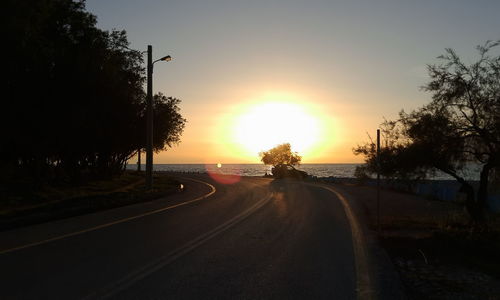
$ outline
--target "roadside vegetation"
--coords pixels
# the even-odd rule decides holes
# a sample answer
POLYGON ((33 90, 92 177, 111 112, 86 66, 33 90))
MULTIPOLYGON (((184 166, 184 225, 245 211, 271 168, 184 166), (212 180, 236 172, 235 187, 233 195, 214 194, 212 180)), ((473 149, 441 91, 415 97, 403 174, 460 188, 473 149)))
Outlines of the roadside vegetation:
POLYGON ((25 182, 18 182, 19 186, 12 186, 10 190, 3 190, 1 195, 0 210, 0 230, 83 214, 157 199, 180 191, 180 183, 174 178, 162 173, 155 173, 154 178, 154 190, 146 191, 145 187, 144 172, 126 171, 121 176, 110 179, 96 180, 76 185, 72 184, 52 185, 47 185, 36 187, 25 182))
POLYGON ((405 291, 409 299, 500 299, 500 255, 500 215, 490 219, 489 229, 479 232, 471 229, 468 215, 461 206, 452 202, 436 201, 411 194, 387 189, 381 189, 380 214, 380 227, 378 226, 376 192, 375 187, 362 185, 342 185, 337 187, 348 193, 357 199, 366 214, 371 231, 377 233, 382 247, 386 250, 401 280, 405 291))
MULTIPOLYGON (((1 185, 9 185, 13 182, 27 180, 39 185, 78 184, 93 180, 110 179, 121 174, 127 161, 140 150, 145 148, 146 141, 145 94, 144 90, 145 76, 143 56, 139 50, 129 50, 126 32, 122 30, 105 31, 96 27, 96 17, 85 10, 85 1, 57 0, 14 1, 8 0, 2 6, 5 13, 2 38, 10 50, 9 59, 4 62, 3 67, 8 78, 2 81, 4 115, 0 119, 0 172, 1 185)), ((186 121, 180 114, 179 99, 158 94, 154 96, 155 111, 154 151, 160 151, 179 142, 186 121)))
POLYGON ((471 225, 480 228, 486 223, 487 199, 492 185, 498 185, 500 181, 500 54, 496 54, 500 41, 489 42, 477 47, 479 57, 476 62, 466 65, 452 49, 447 49, 445 54, 438 57, 443 63, 428 66, 430 81, 422 88, 432 94, 432 101, 421 108, 408 113, 401 111, 399 120, 387 120, 381 125, 384 140, 380 154, 380 165, 377 161, 377 151, 373 140, 354 149, 354 153, 365 156, 366 164, 357 170, 357 175, 361 177, 375 173, 379 166, 382 177, 409 181, 423 179, 432 174, 437 169, 454 178, 461 186, 460 191, 466 195, 465 207, 470 217, 471 225), (480 177, 477 189, 462 173, 471 165, 480 166, 480 177))
MULTIPOLYGON (((446 49, 446 53, 439 57, 442 63, 428 66, 430 80, 422 89, 432 94, 432 101, 421 108, 410 112, 401 111, 398 120, 385 120, 381 127, 383 139, 379 157, 374 141, 355 147, 354 154, 365 156, 365 164, 356 169, 356 176, 361 179, 369 177, 378 171, 385 180, 396 180, 409 185, 431 176, 438 170, 454 178, 461 185, 460 192, 466 197, 464 202, 439 202, 407 194, 382 191, 381 214, 379 237, 400 275, 410 299, 500 299, 500 215, 488 211, 487 200, 489 192, 500 185, 500 55, 496 54, 500 41, 487 43, 477 47, 479 58, 474 63, 466 65, 452 49, 446 49), (471 165, 480 167, 479 183, 475 184, 464 175, 471 165)), ((373 229, 378 229, 376 201, 373 191, 360 196, 370 216, 373 229)))
MULTIPOLYGON (((6 224, 25 214, 29 217, 34 214, 44 215, 39 219, 79 212, 90 211, 143 200, 164 194, 163 189, 170 190, 175 186, 170 179, 161 178, 154 183, 163 193, 145 192, 139 174, 124 172, 127 161, 140 151, 145 150, 146 136, 145 72, 143 54, 138 50, 130 50, 125 30, 104 31, 96 27, 97 18, 85 10, 85 1, 57 0, 14 1, 8 0, 1 5, 6 13, 3 18, 2 35, 5 44, 9 46, 9 59, 3 63, 4 73, 9 75, 2 82, 3 98, 2 117, 0 123, 0 223, 6 224)), ((186 121, 180 113, 180 100, 160 93, 153 96, 154 108, 154 151, 160 151, 179 143, 186 121)))
POLYGON ((468 217, 459 210, 451 209, 453 211, 441 216, 435 208, 437 202, 431 200, 427 205, 426 214, 434 216, 433 220, 423 217, 404 220, 396 216, 386 217, 382 224, 382 231, 380 235, 381 244, 388 252, 398 272, 410 299, 500 299, 500 255, 500 215, 490 219, 489 231, 471 232, 468 217))
POLYGON ((303 179, 307 178, 307 173, 303 171, 294 168, 299 165, 302 158, 297 152, 292 152, 290 143, 285 143, 276 146, 266 151, 259 153, 262 162, 266 165, 272 166, 272 176, 277 179, 288 178, 303 179))

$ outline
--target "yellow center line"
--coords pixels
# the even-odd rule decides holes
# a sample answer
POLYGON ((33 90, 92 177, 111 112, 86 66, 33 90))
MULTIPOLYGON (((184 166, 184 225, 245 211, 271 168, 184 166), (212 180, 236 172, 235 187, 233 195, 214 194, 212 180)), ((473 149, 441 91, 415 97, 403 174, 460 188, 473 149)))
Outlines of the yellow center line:
POLYGON ((372 281, 368 258, 366 241, 359 221, 348 200, 339 192, 332 187, 321 184, 316 184, 306 183, 308 185, 325 189, 336 195, 342 204, 351 228, 356 271, 357 291, 357 299, 363 300, 368 299, 374 299, 372 287, 372 281))
POLYGON ((112 297, 140 280, 168 265, 177 259, 188 253, 241 222, 267 204, 274 195, 272 192, 244 211, 205 233, 197 237, 178 248, 173 250, 165 255, 127 274, 122 278, 109 284, 101 289, 96 291, 85 297, 82 299, 106 299, 112 297))

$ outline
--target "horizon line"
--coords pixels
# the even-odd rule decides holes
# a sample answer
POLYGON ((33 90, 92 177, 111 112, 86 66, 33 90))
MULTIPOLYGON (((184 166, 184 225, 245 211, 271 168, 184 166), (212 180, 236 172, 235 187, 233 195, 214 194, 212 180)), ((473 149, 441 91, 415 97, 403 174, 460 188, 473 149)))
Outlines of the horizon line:
MULTIPOLYGON (((211 164, 218 165, 216 164, 220 163, 223 165, 238 165, 236 164, 243 165, 265 165, 261 163, 233 163, 235 162, 228 163, 214 162, 210 163, 202 162, 191 162, 189 163, 177 162, 175 163, 153 163, 153 165, 166 165, 164 164, 173 165, 213 165, 211 164)), ((322 162, 318 163, 314 162, 316 163, 302 163, 298 165, 303 165, 324 164, 365 164, 362 162, 344 162, 340 163, 330 162, 322 162)), ((127 163, 130 165, 137 165, 137 163, 127 163)), ((145 163, 141 163, 141 165, 145 165, 145 163)))

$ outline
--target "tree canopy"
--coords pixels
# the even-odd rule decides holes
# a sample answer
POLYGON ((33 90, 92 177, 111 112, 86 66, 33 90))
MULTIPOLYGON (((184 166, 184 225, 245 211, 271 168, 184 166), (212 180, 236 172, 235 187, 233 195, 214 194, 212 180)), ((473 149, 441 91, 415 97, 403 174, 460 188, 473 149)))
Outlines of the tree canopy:
POLYGON ((269 150, 260 153, 261 160, 264 164, 273 166, 271 172, 275 178, 290 178, 303 179, 307 177, 307 173, 303 171, 297 170, 293 166, 299 165, 302 158, 297 152, 292 152, 290 143, 284 143, 277 146, 269 150))
POLYGON ((297 152, 292 152, 290 143, 285 143, 276 146, 270 150, 266 151, 260 153, 261 161, 266 165, 270 165, 274 166, 281 165, 288 165, 292 166, 299 165, 302 158, 297 152))
MULTIPOLYGON (((125 31, 106 31, 96 28, 96 17, 85 10, 85 1, 49 0, 20 1, 8 0, 1 5, 8 14, 4 14, 3 37, 10 50, 9 59, 4 61, 5 74, 9 75, 2 83, 4 93, 3 110, 4 114, 0 122, 1 141, 0 148, 0 166, 16 171, 31 172, 39 178, 66 178, 77 179, 86 174, 90 176, 111 175, 121 171, 127 161, 137 150, 145 147, 145 94, 143 88, 145 80, 142 53, 129 49, 125 31)), ((159 95, 155 96, 155 129, 154 148, 158 151, 179 142, 185 121, 179 113, 180 100, 159 95)))
MULTIPOLYGON (((399 120, 385 122, 382 127, 385 134, 386 144, 381 153, 381 171, 384 176, 398 178, 423 178, 434 170, 439 170, 455 178, 462 186, 461 190, 467 194, 466 207, 472 219, 477 222, 483 220, 489 184, 493 178, 497 178, 500 170, 500 55, 490 55, 500 42, 489 42, 482 46, 478 46, 479 60, 469 65, 465 64, 452 49, 447 49, 445 54, 438 57, 443 63, 428 66, 430 81, 422 88, 432 94, 432 101, 423 107, 409 113, 401 112, 399 120), (471 164, 481 166, 478 190, 476 192, 473 186, 461 172, 471 164)), ((368 143, 354 149, 354 153, 365 155, 366 159, 364 171, 373 172, 377 170, 376 153, 373 143, 368 143)))

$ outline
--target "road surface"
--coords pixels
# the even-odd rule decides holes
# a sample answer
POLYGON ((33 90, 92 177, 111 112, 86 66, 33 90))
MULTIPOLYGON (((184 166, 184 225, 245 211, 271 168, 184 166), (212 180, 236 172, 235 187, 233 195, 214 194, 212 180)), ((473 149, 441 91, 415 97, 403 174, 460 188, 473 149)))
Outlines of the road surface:
POLYGON ((334 192, 316 185, 296 182, 278 182, 262 178, 241 178, 238 183, 224 184, 203 175, 185 175, 181 180, 187 189, 182 193, 156 201, 0 233, 0 299, 277 299, 356 299, 360 273, 356 274, 356 248, 348 215, 342 202, 334 192))

